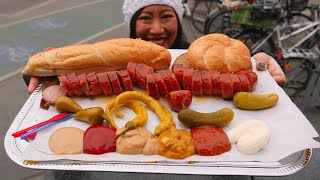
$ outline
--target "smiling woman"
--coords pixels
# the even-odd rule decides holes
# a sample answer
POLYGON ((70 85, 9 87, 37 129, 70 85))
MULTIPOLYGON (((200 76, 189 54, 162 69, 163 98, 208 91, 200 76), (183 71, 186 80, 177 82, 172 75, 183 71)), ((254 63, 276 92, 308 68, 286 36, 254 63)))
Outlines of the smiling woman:
POLYGON ((181 24, 183 12, 182 0, 125 0, 122 9, 125 17, 125 21, 130 31, 130 38, 140 38, 160 45, 166 48, 175 49, 187 49, 189 45, 183 32, 181 24))

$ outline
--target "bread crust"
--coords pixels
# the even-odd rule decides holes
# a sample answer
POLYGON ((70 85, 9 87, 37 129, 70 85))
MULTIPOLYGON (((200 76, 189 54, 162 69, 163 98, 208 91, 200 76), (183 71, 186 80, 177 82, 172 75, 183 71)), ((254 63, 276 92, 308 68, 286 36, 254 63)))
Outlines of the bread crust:
POLYGON ((156 44, 139 39, 119 38, 90 44, 72 45, 54 49, 36 54, 30 58, 22 73, 26 75, 35 76, 49 76, 64 75, 73 72, 77 74, 85 72, 89 73, 92 72, 100 72, 114 70, 125 69, 129 61, 142 62, 156 69, 165 69, 169 68, 171 60, 171 56, 168 50, 165 48, 156 44))
POLYGON ((182 64, 184 68, 187 68, 192 67, 189 62, 188 57, 188 53, 186 53, 188 52, 184 53, 178 56, 174 62, 174 64, 182 64))
POLYGON ((207 70, 212 69, 217 70, 222 73, 231 72, 237 72, 243 70, 252 69, 251 57, 249 49, 241 41, 234 39, 230 38, 226 35, 215 33, 217 34, 210 34, 199 38, 194 41, 190 46, 188 50, 188 59, 191 66, 196 69, 203 70, 207 70))

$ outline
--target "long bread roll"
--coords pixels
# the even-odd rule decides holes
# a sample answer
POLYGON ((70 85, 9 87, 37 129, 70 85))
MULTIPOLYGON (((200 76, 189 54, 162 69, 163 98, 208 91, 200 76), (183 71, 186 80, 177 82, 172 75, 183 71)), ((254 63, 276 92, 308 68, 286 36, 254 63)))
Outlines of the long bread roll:
POLYGON ((50 76, 63 75, 74 72, 78 74, 85 72, 100 72, 114 70, 124 69, 130 61, 142 62, 156 69, 165 69, 169 68, 171 60, 171 56, 168 50, 163 47, 150 42, 138 39, 122 38, 117 39, 113 39, 92 44, 72 45, 54 49, 36 54, 30 58, 22 73, 25 75, 34 76, 50 76))

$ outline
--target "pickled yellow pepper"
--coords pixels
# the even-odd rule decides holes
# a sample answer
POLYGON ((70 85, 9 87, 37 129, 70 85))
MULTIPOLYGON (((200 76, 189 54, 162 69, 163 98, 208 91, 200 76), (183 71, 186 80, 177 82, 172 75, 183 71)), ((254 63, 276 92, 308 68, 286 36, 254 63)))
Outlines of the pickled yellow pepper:
MULTIPOLYGON (((146 123, 148 119, 147 113, 146 109, 141 102, 136 100, 131 100, 129 99, 122 102, 120 103, 123 104, 135 112, 137 115, 135 118, 126 123, 125 127, 131 129, 138 127, 143 127, 146 123)), ((106 115, 113 126, 118 129, 118 128, 112 116, 110 111, 114 106, 115 99, 113 100, 107 104, 105 114, 106 115)))
POLYGON ((123 114, 120 113, 119 108, 119 104, 123 101, 129 99, 133 99, 138 100, 142 102, 148 106, 158 117, 160 120, 160 124, 155 128, 153 136, 157 136, 161 134, 163 132, 170 128, 173 123, 173 118, 171 112, 157 100, 145 93, 137 91, 126 91, 117 96, 114 103, 114 110, 115 114, 119 117, 123 117, 123 114))

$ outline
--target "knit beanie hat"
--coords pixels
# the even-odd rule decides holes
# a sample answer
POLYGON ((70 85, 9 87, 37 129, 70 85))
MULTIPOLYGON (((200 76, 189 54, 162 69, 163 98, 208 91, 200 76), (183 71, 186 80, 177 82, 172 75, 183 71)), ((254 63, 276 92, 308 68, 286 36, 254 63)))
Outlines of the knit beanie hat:
POLYGON ((183 14, 184 8, 183 10, 182 0, 125 0, 122 7, 123 13, 125 18, 125 22, 127 25, 129 29, 130 27, 130 22, 132 18, 133 15, 140 9, 150 5, 166 5, 172 7, 175 11, 178 16, 180 22, 182 22, 183 14))

